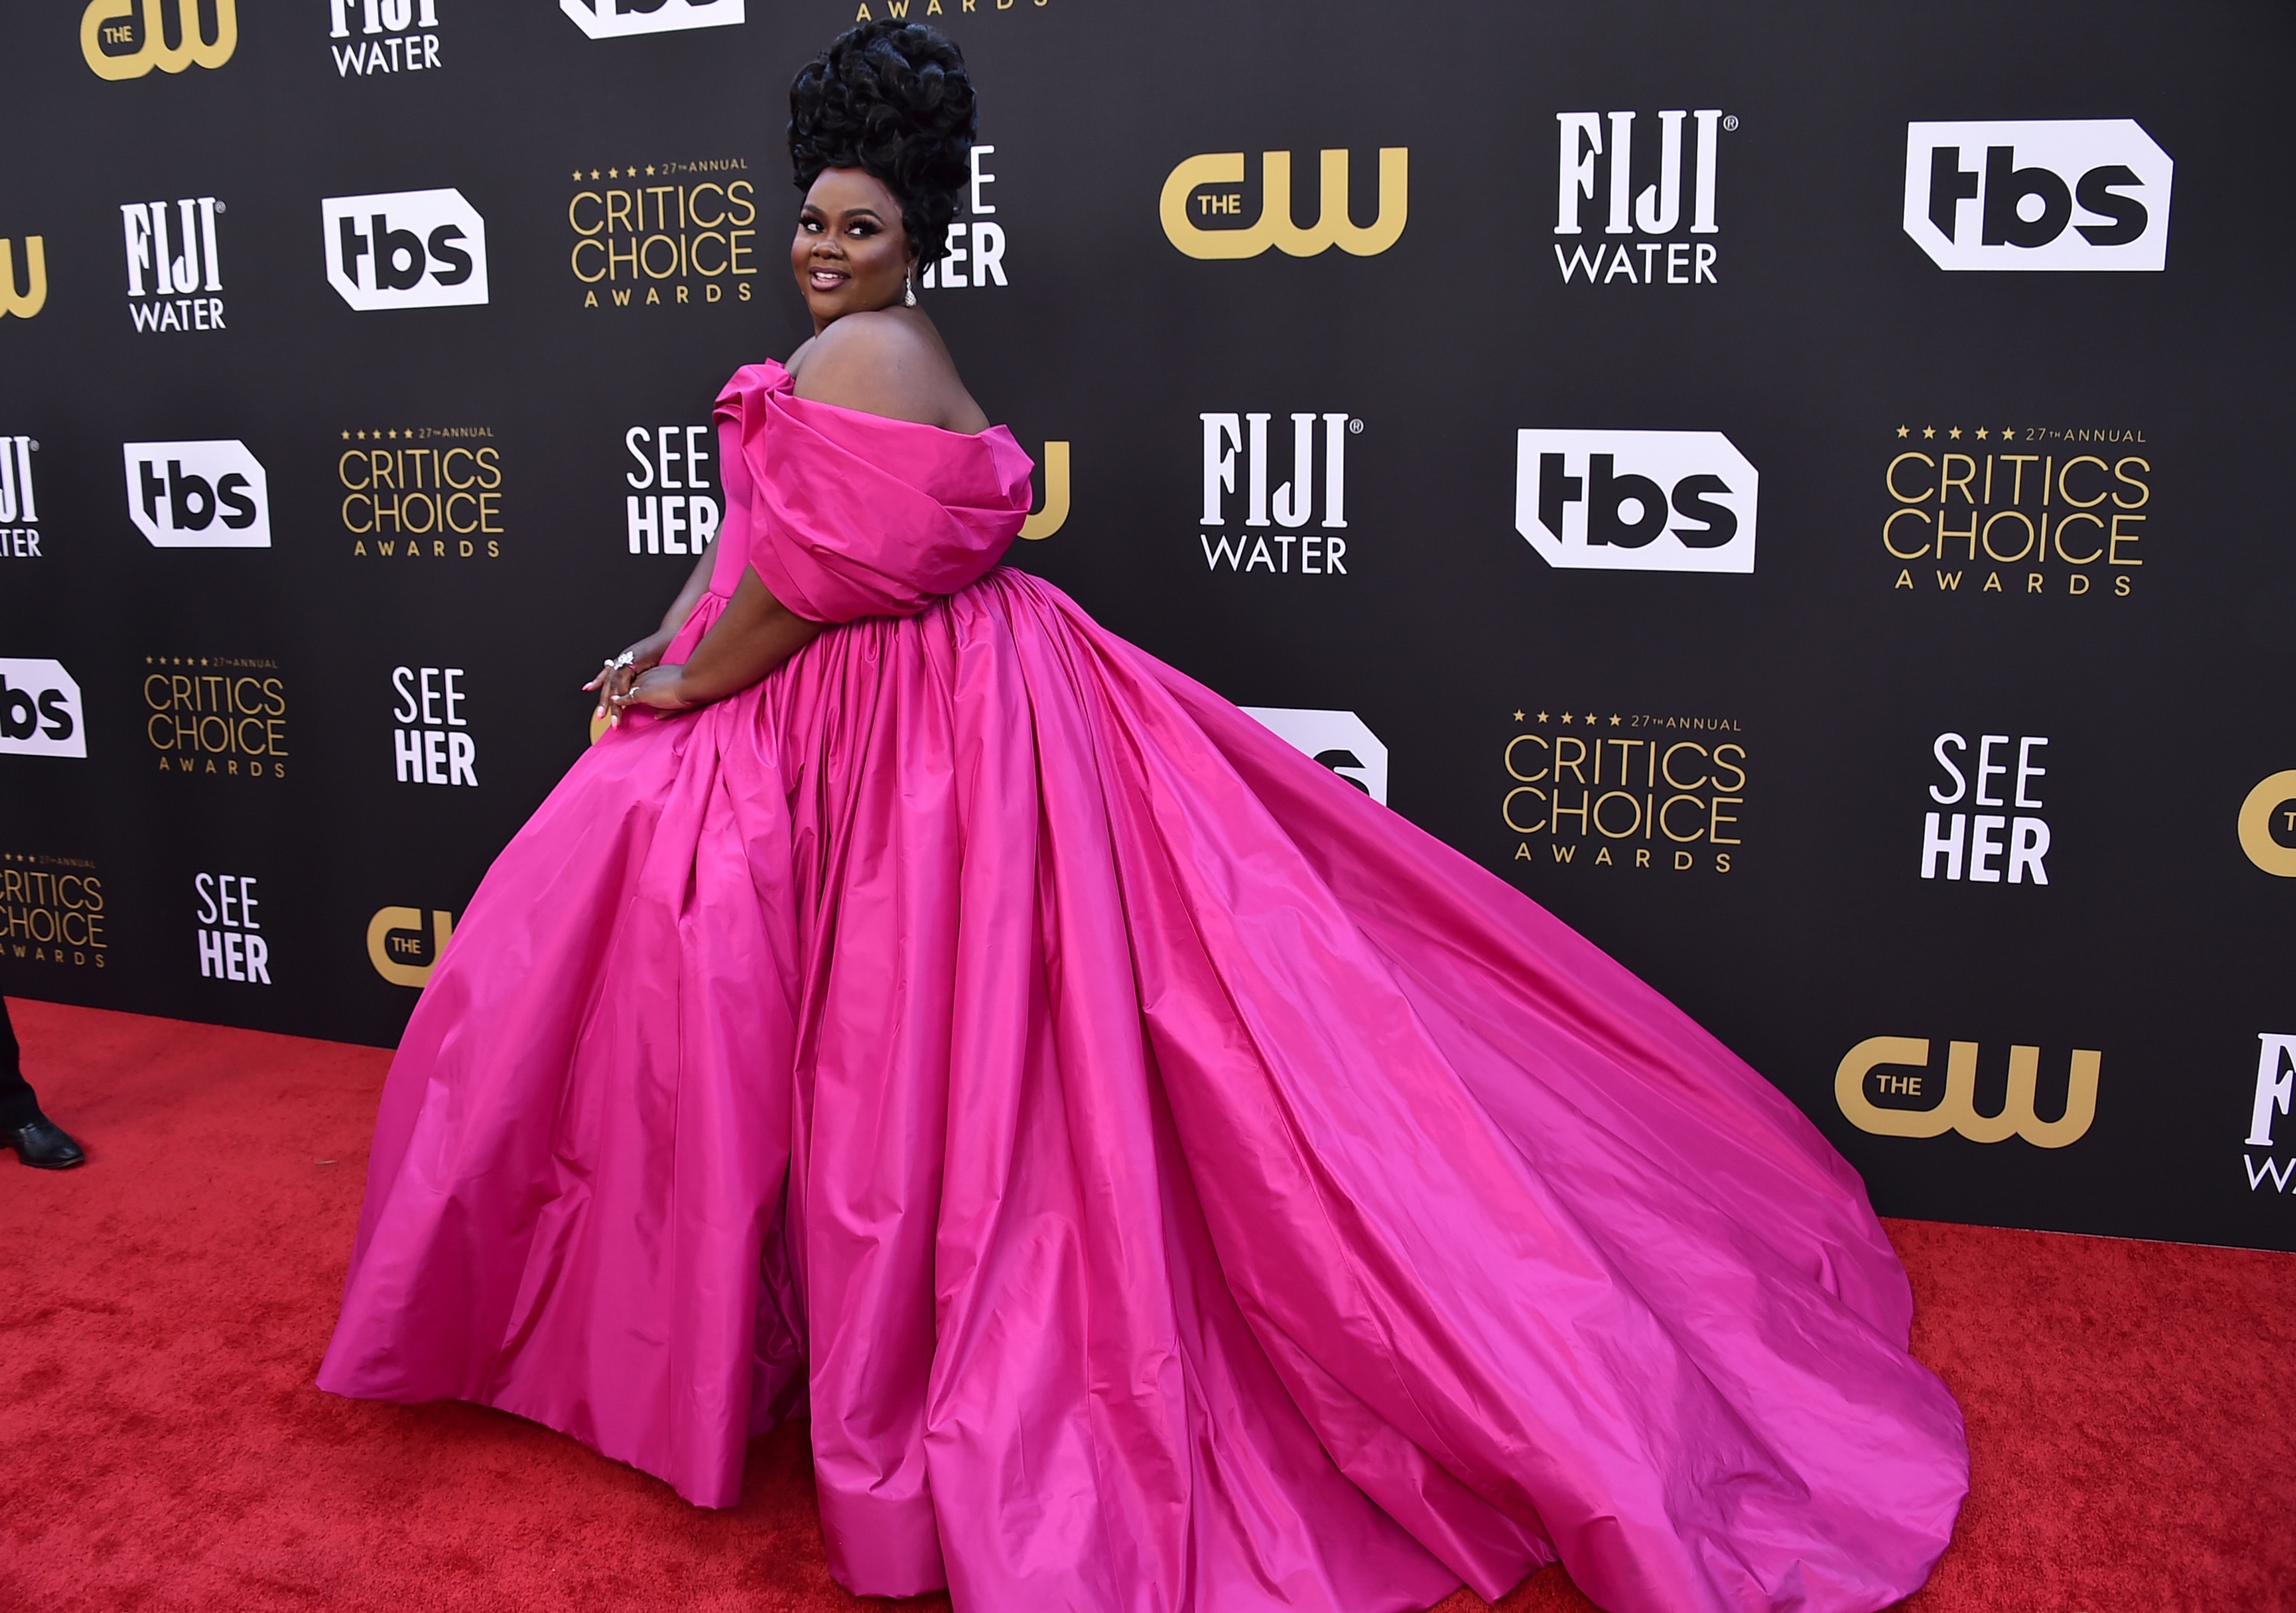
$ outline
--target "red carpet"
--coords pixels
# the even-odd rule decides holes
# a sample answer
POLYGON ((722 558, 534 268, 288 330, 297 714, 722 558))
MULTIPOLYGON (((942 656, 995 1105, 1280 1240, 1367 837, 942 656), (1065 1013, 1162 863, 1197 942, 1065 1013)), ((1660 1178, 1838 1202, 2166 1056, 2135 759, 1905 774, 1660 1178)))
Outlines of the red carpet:
MULTIPOLYGON (((742 1507, 710 1514, 681 1504, 664 1486, 509 1416, 456 1405, 406 1408, 329 1398, 309 1382, 332 1320, 357 1211, 383 1051, 21 1001, 15 1019, 43 1104, 91 1149, 87 1168, 53 1174, 0 1165, 0 1609, 173 1610, 844 1609, 861 1608, 826 1576, 800 1425, 755 1442, 742 1507)), ((2296 1256, 1892 1222, 1918 1296, 1915 1348, 1954 1387, 1970 1419, 1975 1484, 1956 1538, 1928 1590, 1904 1606, 1919 1613, 2296 1610, 2296 1256)), ((1505 1600, 1506 1613, 1589 1609, 1558 1570, 1547 1570, 1505 1600)), ((1463 1592, 1443 1613, 1482 1606, 1463 1592)))

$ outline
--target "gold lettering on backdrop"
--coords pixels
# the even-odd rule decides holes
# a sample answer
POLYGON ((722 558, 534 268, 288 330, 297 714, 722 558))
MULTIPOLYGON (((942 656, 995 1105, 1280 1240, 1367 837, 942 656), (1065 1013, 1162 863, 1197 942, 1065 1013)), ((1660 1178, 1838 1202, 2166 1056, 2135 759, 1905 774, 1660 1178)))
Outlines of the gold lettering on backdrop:
POLYGON ((80 45, 88 67, 101 78, 116 81, 143 78, 154 68, 174 75, 193 65, 209 69, 221 68, 234 54, 237 40, 235 0, 213 0, 217 30, 212 39, 201 37, 198 0, 175 0, 179 43, 172 48, 166 45, 163 21, 166 0, 141 0, 141 16, 137 20, 137 0, 90 0, 81 19, 80 45), (134 45, 134 49, 124 53, 108 52, 104 47, 134 45))
POLYGON ((1260 217, 1245 228, 1203 228, 1189 215, 1192 203, 1209 219, 1241 215, 1241 197, 1222 193, 1197 196, 1200 190, 1242 185, 1245 172, 1243 152, 1199 154, 1183 160, 1168 175, 1160 198, 1160 218, 1168 238, 1183 254, 1204 260, 1254 258, 1274 245, 1292 257, 1315 257, 1334 245, 1355 256, 1374 256, 1396 244, 1407 219, 1407 148, 1380 148, 1377 209, 1374 222, 1367 227, 1355 226, 1349 210, 1349 153, 1342 148, 1320 152, 1321 213, 1313 227, 1300 228, 1292 214, 1292 153, 1281 151, 1263 152, 1260 217))
POLYGON ((2259 868, 2276 876, 2296 877, 2296 849, 2281 844, 2271 834, 2273 815, 2285 808, 2289 828, 2296 827, 2296 769, 2275 773, 2257 785, 2243 801, 2238 818, 2238 836, 2243 851, 2259 868))
POLYGON ((1019 532, 1021 539, 1033 540, 1048 538, 1059 531, 1068 517, 1070 501, 1070 444, 1063 440, 1049 440, 1045 444, 1044 470, 1046 492, 1043 506, 1026 518, 1019 532))
POLYGON ((421 957, 425 949, 422 939, 422 912, 415 908, 391 906, 380 909, 370 920, 366 934, 367 955, 379 975, 390 983, 417 989, 425 986, 453 932, 453 914, 443 909, 430 912, 431 930, 428 960, 418 964, 406 959, 421 957))
POLYGON ((0 237, 0 318, 12 315, 27 319, 37 314, 45 305, 47 285, 44 236, 29 235, 24 238, 26 266, 25 284, 20 292, 14 267, 13 243, 0 237))
POLYGON ((1882 1036, 1866 1039, 1851 1049, 1838 1066, 1835 1082, 1836 1101, 1846 1119, 1873 1135, 1929 1139, 1952 1130, 1973 1141, 1991 1144, 2018 1134, 2036 1147, 2054 1149, 2070 1145, 2086 1133, 2094 1120, 2102 1055, 2095 1049, 2075 1049, 2070 1053, 2065 1111, 2056 1122, 2040 1121, 2035 1108, 2040 1052, 2037 1047, 2013 1044, 2009 1051, 2006 1090, 2001 1111, 1988 1116, 1977 1112, 1975 1099, 1978 1043, 1950 1042, 1943 1091, 1937 1104, 1925 1108, 1885 1107, 1873 1103, 1866 1091, 1868 1078, 1877 1079, 1885 1093, 1922 1098, 1931 1046, 1928 1039, 1882 1036), (1923 1074, 1887 1074, 1892 1068, 1923 1074))
MULTIPOLYGON (((2144 560, 2152 467, 2140 430, 2034 426, 1915 427, 1897 425, 1882 480, 1891 506, 1881 523, 1881 542, 1890 562, 1944 562, 1933 573, 1939 592, 2030 597, 2050 594, 2130 597, 2144 560), (2095 443, 2123 444, 2108 454, 2079 450, 2095 443)), ((1895 567, 1893 588, 1915 588, 1911 567, 1895 567)))

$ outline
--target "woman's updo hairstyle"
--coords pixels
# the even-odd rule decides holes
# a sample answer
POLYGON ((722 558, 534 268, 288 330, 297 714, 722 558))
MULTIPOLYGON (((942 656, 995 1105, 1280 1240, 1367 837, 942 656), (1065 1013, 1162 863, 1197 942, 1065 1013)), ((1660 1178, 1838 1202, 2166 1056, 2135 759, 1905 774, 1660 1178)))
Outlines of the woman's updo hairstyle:
POLYGON ((807 191, 825 168, 859 168, 886 185, 901 205, 903 226, 922 265, 940 258, 961 192, 970 179, 969 152, 977 131, 977 100, 957 45, 923 24, 878 21, 857 25, 837 37, 822 55, 801 70, 791 85, 789 141, 798 188, 807 191))

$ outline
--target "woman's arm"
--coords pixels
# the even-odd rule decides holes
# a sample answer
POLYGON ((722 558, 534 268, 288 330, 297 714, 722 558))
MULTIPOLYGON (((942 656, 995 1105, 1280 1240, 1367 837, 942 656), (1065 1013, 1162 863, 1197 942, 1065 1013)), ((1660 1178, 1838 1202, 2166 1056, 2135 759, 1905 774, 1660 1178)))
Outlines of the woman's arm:
POLYGON ((671 712, 726 698, 760 680, 820 633, 825 625, 794 614, 774 597, 754 571, 746 567, 727 607, 683 665, 656 665, 611 700, 612 720, 629 705, 640 704, 671 712))
POLYGON ((640 675, 659 663, 661 655, 706 591, 714 564, 717 539, 713 537, 690 573, 686 582, 663 618, 658 631, 628 646, 621 654, 628 659, 611 662, 582 687, 600 695, 595 717, 610 717, 613 701, 623 695, 640 675))

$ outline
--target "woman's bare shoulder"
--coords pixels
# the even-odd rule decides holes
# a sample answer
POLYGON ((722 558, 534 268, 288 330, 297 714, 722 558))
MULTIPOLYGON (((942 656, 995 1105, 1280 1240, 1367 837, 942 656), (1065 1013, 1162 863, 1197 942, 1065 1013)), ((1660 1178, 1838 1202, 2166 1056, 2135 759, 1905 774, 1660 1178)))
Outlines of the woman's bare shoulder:
POLYGON ((849 315, 836 321, 792 356, 794 389, 798 397, 886 416, 970 433, 987 429, 987 417, 967 392, 943 343, 928 320, 905 310, 885 309, 849 315))

